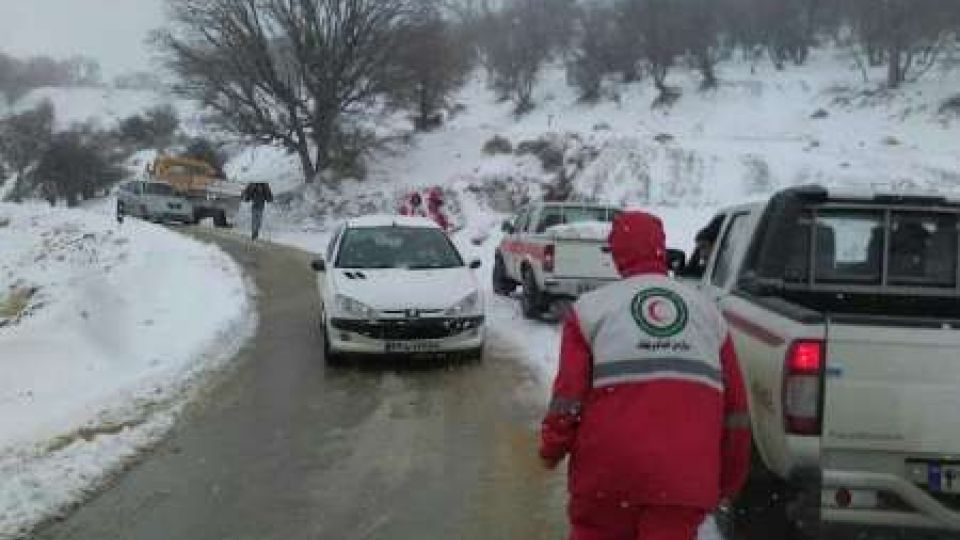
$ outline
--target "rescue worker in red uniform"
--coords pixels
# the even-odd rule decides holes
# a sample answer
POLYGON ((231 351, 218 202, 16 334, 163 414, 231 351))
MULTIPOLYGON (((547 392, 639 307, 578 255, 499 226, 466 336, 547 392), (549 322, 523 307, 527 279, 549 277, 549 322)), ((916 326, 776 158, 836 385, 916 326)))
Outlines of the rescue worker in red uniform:
POLYGON ((609 240, 614 260, 624 280, 585 295, 578 301, 564 324, 559 368, 550 407, 542 426, 540 457, 551 470, 569 453, 569 514, 573 540, 694 540, 703 521, 723 501, 732 500, 744 485, 749 468, 751 439, 746 394, 734 348, 720 311, 696 290, 668 278, 664 230, 658 217, 639 212, 625 212, 615 220, 609 240))
POLYGON ((451 232, 451 224, 449 219, 443 210, 444 201, 443 196, 443 191, 439 188, 432 188, 428 194, 428 216, 447 233, 451 232))
POLYGON ((404 216, 421 217, 426 217, 426 214, 423 209, 422 204, 422 196, 417 192, 413 192, 408 195, 407 199, 400 209, 400 215, 404 216))

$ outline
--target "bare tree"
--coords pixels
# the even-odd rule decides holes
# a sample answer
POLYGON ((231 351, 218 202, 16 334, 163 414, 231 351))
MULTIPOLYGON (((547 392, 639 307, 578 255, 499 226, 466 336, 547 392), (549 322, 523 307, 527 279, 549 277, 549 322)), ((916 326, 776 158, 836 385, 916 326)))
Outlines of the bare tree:
POLYGON ((15 186, 12 195, 15 199, 20 197, 30 188, 27 184, 27 171, 36 164, 48 147, 53 136, 55 114, 53 105, 46 100, 33 110, 14 115, 0 121, 0 159, 6 162, 16 175, 14 182, 15 186))
POLYGON ((112 156, 101 142, 97 140, 101 135, 83 128, 78 128, 55 134, 32 174, 40 188, 42 195, 54 206, 58 199, 65 199, 68 206, 73 207, 78 205, 80 201, 96 196, 97 192, 121 180, 124 175, 116 156, 112 156))
POLYGON ((523 114, 533 107, 532 94, 542 66, 553 54, 567 43, 574 5, 570 0, 511 0, 502 11, 487 14, 483 30, 483 38, 480 45, 484 60, 492 79, 493 86, 502 99, 513 100, 516 114, 523 114))
POLYGON ((721 19, 720 10, 724 8, 722 0, 678 0, 679 18, 678 24, 682 41, 682 46, 690 56, 696 68, 702 75, 701 90, 714 89, 718 84, 715 68, 721 57, 721 19))
POLYGON ((960 4, 952 0, 851 0, 850 11, 853 24, 867 49, 872 64, 876 65, 881 61, 887 61, 887 86, 895 88, 930 69, 938 60, 947 42, 956 41, 956 32, 960 26, 960 4))
POLYGON ((417 129, 425 130, 441 123, 437 112, 445 106, 450 95, 462 86, 470 69, 473 54, 468 43, 461 42, 455 33, 459 26, 443 19, 438 9, 428 6, 415 16, 400 31, 396 61, 391 68, 392 78, 390 86, 390 94, 399 105, 413 109, 416 113, 414 123, 417 129))
POLYGON ((622 67, 619 61, 621 57, 617 32, 616 14, 612 7, 602 2, 594 1, 583 7, 578 16, 575 45, 572 57, 567 66, 568 80, 579 89, 581 99, 585 101, 593 101, 599 98, 604 77, 622 67))
POLYGON ((180 92, 200 100, 217 112, 220 123, 231 130, 267 143, 277 143, 298 155, 307 182, 329 166, 335 136, 340 132, 344 117, 371 102, 386 91, 387 69, 396 49, 397 29, 408 13, 411 0, 170 0, 175 27, 159 36, 160 47, 167 53, 170 67, 181 77, 180 92))

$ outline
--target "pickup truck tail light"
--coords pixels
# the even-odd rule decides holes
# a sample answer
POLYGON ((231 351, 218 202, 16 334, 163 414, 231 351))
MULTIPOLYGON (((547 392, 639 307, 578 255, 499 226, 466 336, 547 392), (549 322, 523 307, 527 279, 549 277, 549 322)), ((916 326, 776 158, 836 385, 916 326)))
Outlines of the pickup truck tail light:
POLYGON ((543 272, 551 273, 555 270, 556 252, 556 246, 552 244, 549 244, 544 247, 543 268, 543 272))
POLYGON ((819 340, 801 340, 793 343, 790 347, 786 358, 783 389, 783 406, 785 426, 787 433, 795 435, 815 436, 820 435, 822 427, 821 405, 822 401, 822 385, 825 362, 825 351, 824 342, 819 340))

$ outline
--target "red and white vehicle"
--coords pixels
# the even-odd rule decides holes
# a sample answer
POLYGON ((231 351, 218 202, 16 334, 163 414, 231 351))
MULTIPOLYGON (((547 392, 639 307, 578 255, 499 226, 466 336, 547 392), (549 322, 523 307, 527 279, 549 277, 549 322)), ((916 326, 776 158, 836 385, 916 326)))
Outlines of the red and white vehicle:
POLYGON ((808 510, 793 516, 811 522, 943 529, 960 532, 960 201, 939 197, 848 195, 813 187, 786 190, 767 202, 724 209, 722 230, 700 288, 720 304, 731 329, 748 387, 755 446, 766 471, 784 483, 796 499, 784 508, 808 510))
POLYGON ((540 203, 525 209, 503 224, 505 236, 497 251, 493 276, 493 289, 497 294, 509 295, 520 285, 523 289, 522 301, 524 315, 533 319, 548 310, 552 302, 559 299, 574 299, 603 285, 619 279, 610 254, 607 239, 613 219, 621 210, 617 207, 576 203, 540 203))

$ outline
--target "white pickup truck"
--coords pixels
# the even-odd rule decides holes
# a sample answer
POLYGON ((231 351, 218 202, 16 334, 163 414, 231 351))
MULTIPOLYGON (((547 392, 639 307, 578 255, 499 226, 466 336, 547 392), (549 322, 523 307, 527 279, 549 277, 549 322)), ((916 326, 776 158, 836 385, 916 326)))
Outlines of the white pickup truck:
POLYGON ((572 299, 619 278, 610 254, 607 239, 613 219, 621 210, 617 207, 572 203, 539 203, 523 210, 503 225, 504 237, 497 250, 493 275, 493 289, 497 294, 509 295, 519 286, 523 287, 522 302, 524 316, 531 318, 537 317, 549 309, 552 301, 572 299))
POLYGON ((822 525, 849 524, 960 532, 960 201, 941 197, 845 195, 814 186, 786 190, 765 203, 733 207, 722 212, 723 225, 700 288, 717 300, 729 324, 748 384, 755 446, 761 469, 791 486, 795 499, 790 516, 817 529, 822 525))

